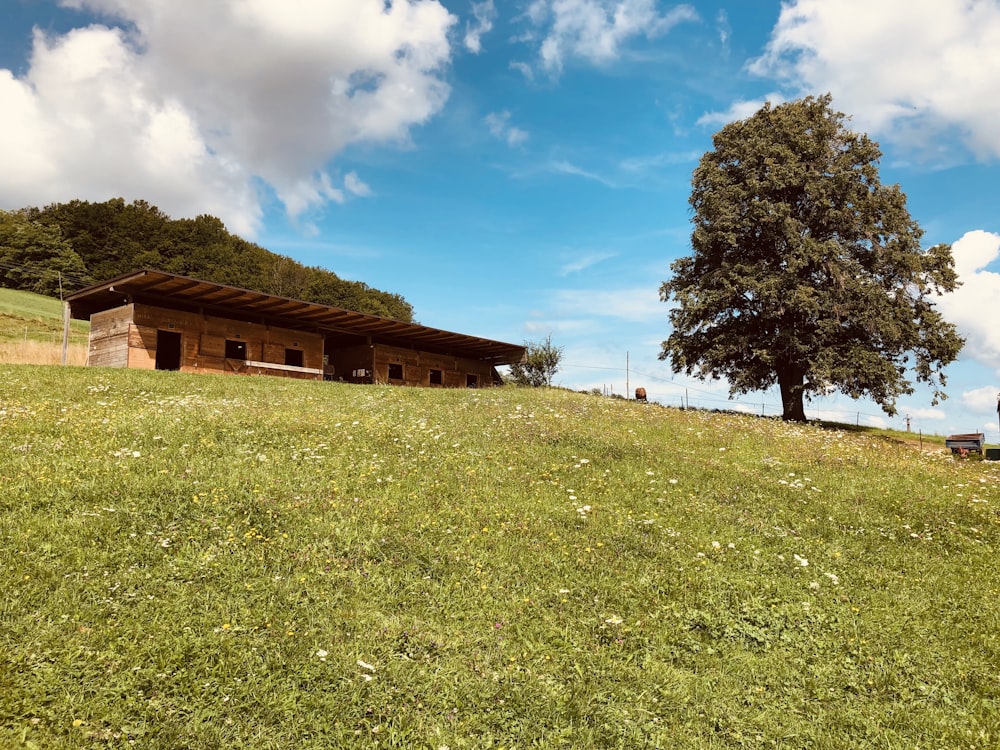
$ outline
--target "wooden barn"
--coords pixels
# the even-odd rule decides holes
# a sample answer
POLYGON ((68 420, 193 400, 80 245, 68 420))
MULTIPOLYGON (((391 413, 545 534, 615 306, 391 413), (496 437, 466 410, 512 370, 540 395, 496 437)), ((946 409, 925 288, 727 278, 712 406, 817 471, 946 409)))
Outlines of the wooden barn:
POLYGON ((437 387, 486 387, 502 383, 495 366, 521 361, 524 347, 303 301, 242 289, 145 268, 81 290, 66 298, 72 318, 91 321, 88 365, 216 373, 259 374, 300 378, 437 387))

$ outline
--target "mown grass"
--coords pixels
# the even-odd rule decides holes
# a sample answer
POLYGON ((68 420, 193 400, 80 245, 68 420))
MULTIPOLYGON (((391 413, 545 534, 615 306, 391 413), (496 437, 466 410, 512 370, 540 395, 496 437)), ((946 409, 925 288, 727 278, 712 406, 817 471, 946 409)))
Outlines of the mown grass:
POLYGON ((990 748, 1000 743, 997 550, 1000 537, 998 463, 958 460, 869 436, 742 416, 687 412, 556 390, 430 390, 168 373, 0 365, 0 576, 0 746, 51 748, 383 747, 990 748))

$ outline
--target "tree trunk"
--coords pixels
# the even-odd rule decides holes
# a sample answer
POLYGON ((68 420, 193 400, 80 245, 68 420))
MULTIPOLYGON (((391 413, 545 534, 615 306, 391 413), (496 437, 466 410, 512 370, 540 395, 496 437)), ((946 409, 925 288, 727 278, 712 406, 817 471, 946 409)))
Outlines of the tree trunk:
POLYGON ((782 417, 783 421, 790 421, 803 422, 807 421, 804 412, 804 374, 796 368, 792 367, 778 372, 778 378, 783 410, 782 417))

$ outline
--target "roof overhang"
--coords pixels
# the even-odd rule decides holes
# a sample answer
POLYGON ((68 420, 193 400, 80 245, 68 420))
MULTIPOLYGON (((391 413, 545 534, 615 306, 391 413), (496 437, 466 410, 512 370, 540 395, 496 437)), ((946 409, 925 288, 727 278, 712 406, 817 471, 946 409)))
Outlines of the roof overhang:
POLYGON ((66 298, 73 318, 88 320, 92 314, 136 302, 176 309, 191 310, 240 320, 329 335, 336 334, 369 337, 372 342, 452 355, 491 363, 495 365, 520 362, 525 352, 522 346, 431 328, 425 326, 186 277, 161 271, 142 269, 77 291, 66 298))

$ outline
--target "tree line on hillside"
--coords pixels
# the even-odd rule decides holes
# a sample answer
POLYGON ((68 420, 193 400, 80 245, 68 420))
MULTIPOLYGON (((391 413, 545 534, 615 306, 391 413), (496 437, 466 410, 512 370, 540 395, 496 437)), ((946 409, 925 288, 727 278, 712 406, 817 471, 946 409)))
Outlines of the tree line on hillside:
POLYGON ((0 286, 54 296, 145 267, 281 296, 412 322, 413 308, 401 295, 377 290, 361 282, 343 280, 330 270, 302 264, 230 233, 219 218, 204 214, 192 219, 173 219, 144 200, 128 203, 119 198, 99 203, 77 200, 40 208, 30 207, 11 212, 0 211, 0 286))

